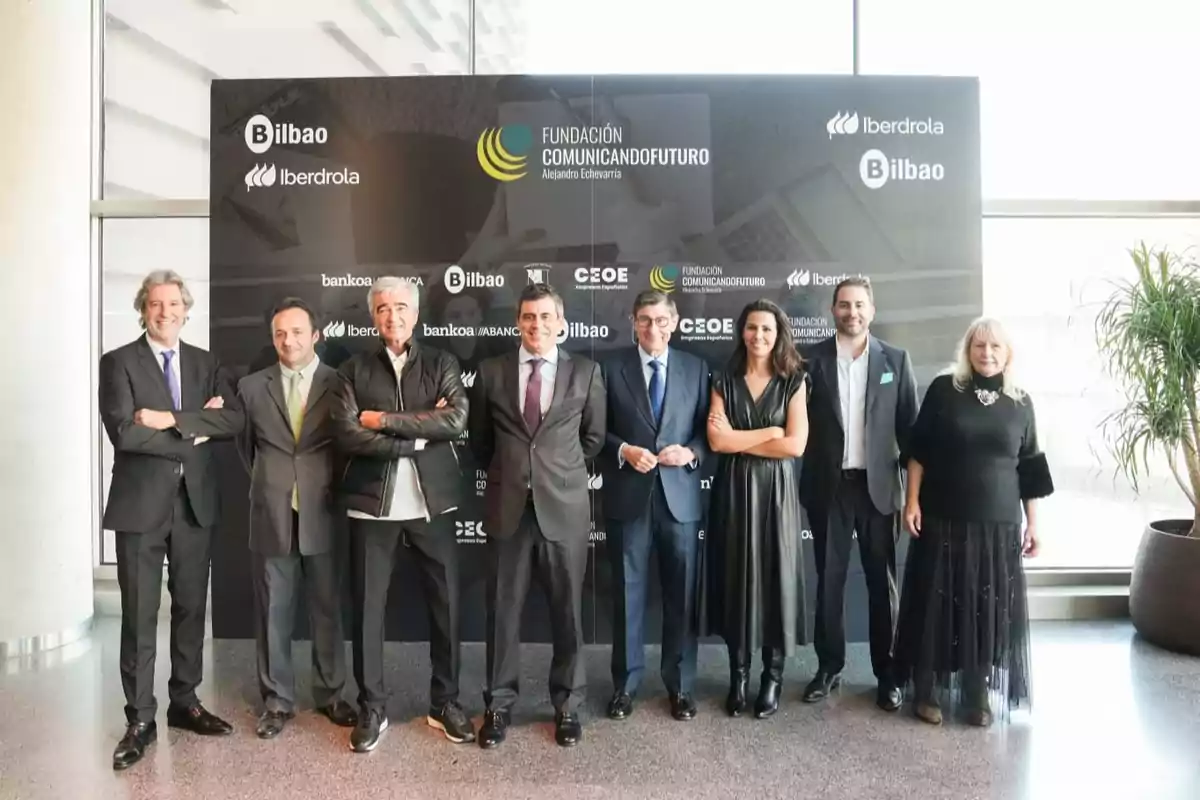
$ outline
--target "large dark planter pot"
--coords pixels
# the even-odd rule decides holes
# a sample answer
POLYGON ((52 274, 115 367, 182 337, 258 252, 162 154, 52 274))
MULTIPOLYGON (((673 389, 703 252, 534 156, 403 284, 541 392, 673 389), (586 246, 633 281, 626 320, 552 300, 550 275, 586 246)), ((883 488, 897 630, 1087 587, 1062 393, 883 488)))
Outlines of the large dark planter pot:
POLYGON ((1151 643, 1170 650, 1200 656, 1200 537, 1187 536, 1192 524, 1192 520, 1165 520, 1151 523, 1146 529, 1141 540, 1132 575, 1130 591, 1130 612, 1133 623, 1139 634, 1151 643))

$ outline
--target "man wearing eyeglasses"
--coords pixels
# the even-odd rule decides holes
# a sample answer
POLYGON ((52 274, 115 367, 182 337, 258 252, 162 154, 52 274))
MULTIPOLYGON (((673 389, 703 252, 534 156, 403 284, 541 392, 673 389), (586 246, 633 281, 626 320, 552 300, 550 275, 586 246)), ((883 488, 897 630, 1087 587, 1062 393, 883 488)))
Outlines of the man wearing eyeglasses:
POLYGON ((679 320, 675 305, 665 293, 645 290, 634 299, 633 322, 638 345, 614 357, 604 366, 608 419, 605 445, 600 457, 604 475, 603 504, 614 583, 614 639, 612 665, 614 693, 608 707, 608 717, 620 720, 629 716, 644 673, 643 628, 651 549, 657 548, 663 604, 661 673, 675 720, 691 720, 698 710, 692 696, 697 654, 696 618, 698 530, 702 512, 700 466, 707 454, 706 429, 709 394, 709 370, 702 359, 667 346, 679 320))

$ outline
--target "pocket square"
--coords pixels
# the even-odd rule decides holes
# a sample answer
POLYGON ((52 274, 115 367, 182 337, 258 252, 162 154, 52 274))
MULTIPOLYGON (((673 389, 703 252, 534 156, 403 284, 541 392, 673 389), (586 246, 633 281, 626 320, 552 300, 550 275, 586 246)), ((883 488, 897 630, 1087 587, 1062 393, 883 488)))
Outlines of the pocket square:
POLYGON ((881 375, 880 385, 888 384, 893 382, 894 378, 894 373, 890 372, 886 372, 881 375))

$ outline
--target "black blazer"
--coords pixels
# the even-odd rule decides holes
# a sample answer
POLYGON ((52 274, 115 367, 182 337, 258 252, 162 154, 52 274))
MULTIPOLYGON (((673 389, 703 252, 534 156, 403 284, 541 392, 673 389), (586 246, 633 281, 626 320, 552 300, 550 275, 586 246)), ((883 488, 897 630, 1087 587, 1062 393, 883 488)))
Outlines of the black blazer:
MULTIPOLYGON (((907 352, 871 335, 869 342, 865 424, 866 468, 870 498, 881 513, 894 513, 903 507, 904 497, 899 454, 907 451, 908 439, 918 412, 917 390, 913 367, 907 352)), ((801 500, 807 509, 820 513, 829 506, 840 482, 845 439, 839 394, 836 336, 811 345, 804 355, 812 378, 812 391, 808 401, 809 431, 801 478, 801 500)))
POLYGON ((205 436, 213 439, 234 437, 242 430, 244 418, 231 381, 214 356, 205 350, 180 342, 178 349, 181 369, 181 410, 174 412, 176 427, 159 431, 132 422, 138 409, 171 410, 172 403, 161 365, 144 336, 131 343, 104 354, 100 363, 99 408, 102 422, 115 451, 110 488, 103 516, 103 528, 125 532, 154 532, 169 524, 181 478, 197 522, 204 527, 213 526, 219 515, 219 497, 212 441, 196 445, 194 439, 205 436), (204 403, 218 394, 225 400, 224 409, 203 409, 204 403))
POLYGON ((606 423, 604 383, 598 363, 560 348, 551 406, 535 432, 527 430, 519 394, 519 359, 517 350, 481 361, 470 408, 469 441, 479 463, 487 472, 484 525, 487 536, 510 537, 516 532, 531 491, 541 533, 550 541, 588 541, 591 516, 586 459, 597 456, 603 446, 606 423))
POLYGON ((709 452, 706 433, 710 394, 709 368, 702 359, 674 348, 668 352, 665 397, 661 424, 656 427, 652 416, 639 348, 634 346, 604 364, 608 419, 605 445, 601 456, 604 478, 604 513, 607 518, 629 522, 646 513, 655 481, 661 480, 669 510, 677 522, 699 522, 703 512, 701 497, 701 466, 709 452), (684 445, 696 453, 696 466, 659 467, 649 473, 640 473, 627 463, 620 467, 619 450, 623 443, 658 451, 670 444, 684 445))

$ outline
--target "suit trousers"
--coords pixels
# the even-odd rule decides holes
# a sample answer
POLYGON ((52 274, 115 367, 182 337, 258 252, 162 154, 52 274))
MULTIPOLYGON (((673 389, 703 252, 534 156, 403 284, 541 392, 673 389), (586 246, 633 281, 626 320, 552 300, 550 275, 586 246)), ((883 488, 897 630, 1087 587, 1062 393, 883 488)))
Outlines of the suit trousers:
POLYGON ((318 708, 325 707, 339 698, 345 682, 345 649, 342 623, 340 570, 336 551, 310 555, 301 555, 298 537, 298 514, 292 513, 292 548, 288 555, 269 557, 253 552, 253 577, 256 605, 256 636, 259 685, 266 710, 292 714, 296 703, 292 651, 292 635, 302 583, 308 612, 312 657, 312 687, 314 702, 318 708))
POLYGON ((844 595, 854 533, 857 532, 859 551, 868 591, 870 652, 874 674, 881 681, 892 681, 893 649, 898 607, 898 592, 896 576, 896 549, 899 517, 897 513, 883 514, 878 511, 870 496, 865 472, 856 471, 841 480, 829 507, 809 509, 814 538, 814 549, 818 579, 814 644, 821 670, 833 673, 840 672, 845 664, 844 595))
POLYGON ((669 693, 691 693, 695 679, 697 652, 696 611, 698 539, 698 523, 679 523, 671 514, 661 482, 655 475, 654 486, 645 512, 634 521, 607 520, 607 548, 613 573, 614 625, 612 675, 615 689, 634 695, 639 688, 644 671, 644 621, 650 580, 649 567, 652 548, 657 550, 660 583, 662 595, 662 624, 661 677, 669 693))
POLYGON ((164 557, 167 557, 168 587, 171 596, 170 625, 171 675, 167 685, 171 706, 186 708, 199 703, 195 692, 203 677, 203 652, 211 551, 211 529, 199 525, 191 508, 184 484, 180 481, 173 505, 171 517, 161 529, 151 532, 116 532, 117 570, 122 606, 120 649, 120 673, 126 700, 125 711, 128 722, 154 721, 157 711, 154 684, 158 622, 164 557))
POLYGON ((576 541, 549 541, 541 532, 530 496, 515 533, 509 538, 487 537, 488 561, 486 631, 488 683, 484 698, 488 708, 498 712, 509 711, 518 698, 520 669, 520 630, 524 604, 533 578, 541 585, 548 601, 553 644, 553 653, 549 677, 550 698, 557 713, 575 712, 585 699, 586 680, 583 660, 582 593, 587 562, 588 540, 585 536, 576 541))
POLYGON ((431 707, 437 709, 458 698, 460 661, 459 620, 459 575, 455 538, 450 515, 444 514, 431 520, 414 520, 399 522, 349 518, 353 607, 352 647, 355 679, 359 686, 358 703, 363 710, 385 711, 389 695, 384 682, 383 654, 387 600, 398 547, 402 542, 413 555, 421 572, 428 617, 432 674, 430 692, 431 707))

